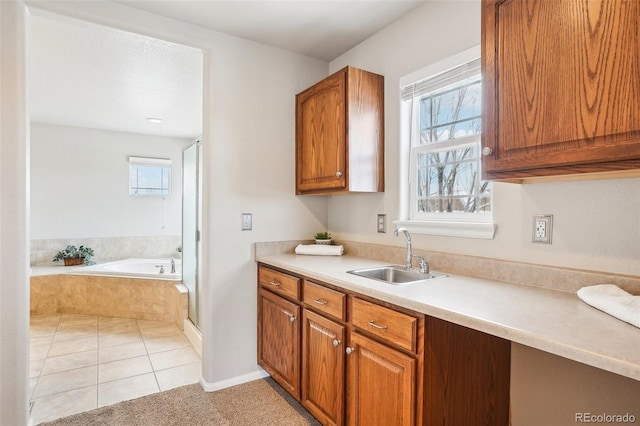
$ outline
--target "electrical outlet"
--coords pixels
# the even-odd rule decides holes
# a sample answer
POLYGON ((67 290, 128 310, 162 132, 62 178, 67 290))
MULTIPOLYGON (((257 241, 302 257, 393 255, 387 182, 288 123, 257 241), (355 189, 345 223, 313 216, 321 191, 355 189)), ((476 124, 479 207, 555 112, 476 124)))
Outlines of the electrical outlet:
POLYGON ((553 215, 533 215, 533 225, 532 242, 537 242, 551 244, 552 228, 552 223, 553 215))
POLYGON ((377 217, 377 232, 380 233, 386 233, 386 214, 378 214, 377 217))
POLYGON ((245 231, 246 230, 252 230, 252 213, 243 213, 241 214, 242 220, 242 225, 241 230, 245 231))

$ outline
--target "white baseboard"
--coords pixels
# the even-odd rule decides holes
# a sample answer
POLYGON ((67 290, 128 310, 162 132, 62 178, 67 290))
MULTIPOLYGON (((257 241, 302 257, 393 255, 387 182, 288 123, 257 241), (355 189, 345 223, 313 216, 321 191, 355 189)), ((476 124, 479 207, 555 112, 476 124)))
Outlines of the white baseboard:
POLYGON ((201 333, 193 323, 188 319, 183 320, 183 329, 185 335, 192 345, 197 353, 202 359, 202 337, 201 333))
POLYGON ((205 392, 212 392, 223 389, 240 384, 264 378, 270 376, 267 372, 261 368, 253 372, 216 382, 212 383, 206 382, 202 377, 200 380, 200 384, 205 392))

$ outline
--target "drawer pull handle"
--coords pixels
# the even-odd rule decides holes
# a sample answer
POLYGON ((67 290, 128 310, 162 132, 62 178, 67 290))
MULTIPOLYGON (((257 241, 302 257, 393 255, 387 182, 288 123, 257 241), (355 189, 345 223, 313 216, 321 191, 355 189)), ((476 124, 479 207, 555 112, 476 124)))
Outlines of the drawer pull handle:
POLYGON ((274 280, 269 281, 268 283, 273 286, 279 286, 281 285, 280 282, 279 282, 274 279, 274 280))
POLYGON ((376 322, 372 320, 368 322, 368 325, 377 329, 382 330, 389 328, 386 326, 382 326, 375 323, 376 322))
POLYGON ((315 301, 313 302, 320 305, 324 305, 328 304, 328 301, 321 299, 316 298, 316 299, 312 300, 315 301))

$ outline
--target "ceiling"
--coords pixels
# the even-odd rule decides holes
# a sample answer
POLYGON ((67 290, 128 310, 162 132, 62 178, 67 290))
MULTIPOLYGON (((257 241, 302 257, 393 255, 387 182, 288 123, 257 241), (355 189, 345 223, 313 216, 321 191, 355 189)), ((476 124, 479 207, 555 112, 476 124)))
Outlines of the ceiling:
MULTIPOLYGON (((28 61, 29 106, 32 121, 46 123, 196 139, 202 132, 202 56, 200 50, 48 13, 30 14, 28 61), (150 123, 148 117, 163 118, 163 123, 150 123)), ((120 4, 218 31, 329 61, 339 56, 425 1, 367 0, 207 1, 174 0, 160 1, 121 0, 120 4)))

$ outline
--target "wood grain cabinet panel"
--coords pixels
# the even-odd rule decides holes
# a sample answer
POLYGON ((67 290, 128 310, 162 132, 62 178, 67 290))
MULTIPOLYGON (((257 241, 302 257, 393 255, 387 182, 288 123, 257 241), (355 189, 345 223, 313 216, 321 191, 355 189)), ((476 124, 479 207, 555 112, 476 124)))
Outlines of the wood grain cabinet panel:
POLYGON ((345 67, 304 91, 296 95, 296 194, 325 194, 347 192, 384 192, 384 77, 352 67, 345 67))
POLYGON ((352 317, 351 321, 353 325, 370 334, 372 334, 388 342, 404 349, 415 353, 417 349, 418 319, 412 316, 354 297, 352 300, 352 317))
POLYGON ((302 379, 301 402, 310 413, 324 425, 344 425, 344 389, 345 327, 335 322, 325 318, 305 308, 303 312, 302 367, 302 379))
POLYGON ((261 266, 258 269, 258 279, 259 285, 281 295, 295 300, 299 300, 300 286, 300 279, 294 276, 272 269, 261 266))
POLYGON ((258 364, 264 368, 273 378, 277 382, 294 397, 299 400, 300 394, 300 307, 293 303, 267 290, 259 289, 258 294, 258 364))
POLYGON ((353 331, 350 336, 349 347, 353 350, 347 358, 347 412, 349 425, 366 426, 410 426, 415 424, 416 380, 416 359, 353 331))
MULTIPOLYGON (((640 15, 640 1, 620 0, 482 0, 483 139, 483 174, 490 179, 512 179, 627 170, 640 168, 640 15)), ((582 175, 593 178, 599 175, 582 175)))
POLYGON ((310 307, 339 319, 343 321, 346 320, 346 296, 345 294, 305 280, 304 282, 303 301, 310 307))

